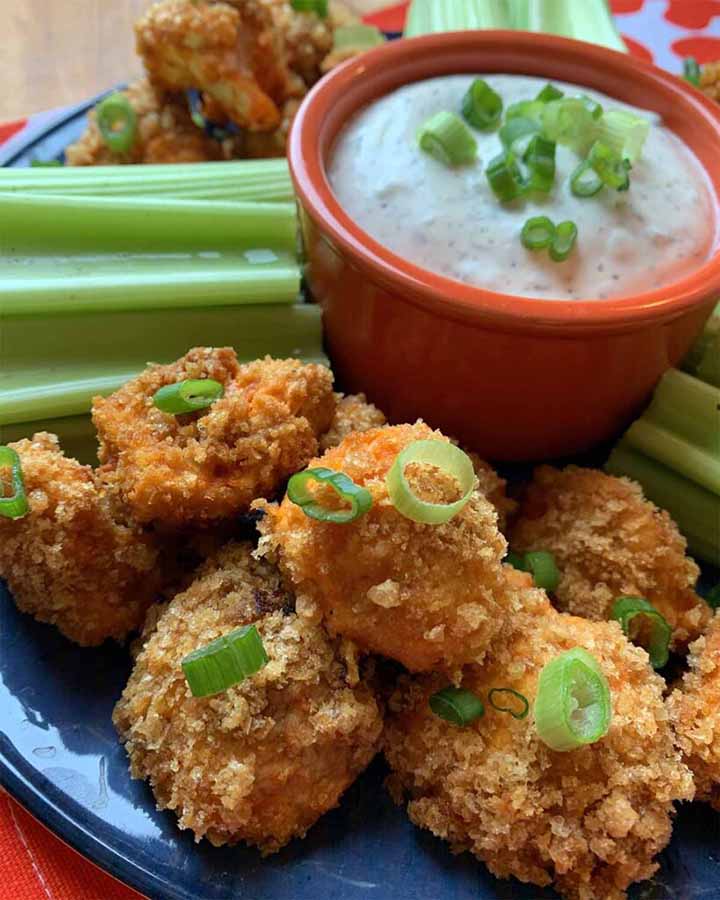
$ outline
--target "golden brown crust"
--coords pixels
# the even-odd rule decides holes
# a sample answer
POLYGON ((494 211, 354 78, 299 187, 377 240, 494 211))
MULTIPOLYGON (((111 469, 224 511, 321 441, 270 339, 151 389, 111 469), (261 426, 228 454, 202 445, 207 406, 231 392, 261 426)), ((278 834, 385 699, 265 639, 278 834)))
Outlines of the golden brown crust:
POLYGON ((113 718, 129 755, 133 777, 149 779, 160 809, 169 808, 179 816, 179 827, 192 829, 197 840, 204 837, 216 845, 244 841, 270 853, 304 833, 325 812, 336 805, 341 794, 372 759, 377 749, 383 720, 368 684, 351 676, 356 666, 351 655, 346 661, 320 628, 287 611, 290 598, 282 591, 276 571, 266 563, 254 560, 249 543, 230 545, 204 566, 192 587, 174 599, 149 634, 113 718), (265 668, 244 682, 215 697, 192 698, 180 665, 184 655, 234 628, 256 622, 270 661, 265 668))
POLYGON ((337 407, 333 419, 328 430, 319 439, 319 451, 323 452, 339 445, 346 436, 355 432, 363 432, 385 425, 387 420, 385 416, 376 406, 368 402, 364 394, 346 395, 336 393, 337 407))
POLYGON ((701 67, 700 88, 710 99, 720 102, 720 61, 706 64, 701 67))
POLYGON ((689 647, 688 661, 690 669, 684 676, 679 689, 674 691, 668 699, 671 720, 677 736, 677 740, 686 761, 694 773, 698 799, 707 801, 720 811, 720 612, 716 612, 706 633, 689 647))
POLYGON ((449 841, 454 851, 470 850, 499 877, 512 876, 537 885, 554 884, 563 896, 580 900, 616 900, 633 881, 650 877, 658 866, 653 860, 670 838, 673 801, 692 798, 692 778, 676 751, 662 698, 663 681, 651 671, 644 653, 627 642, 616 623, 596 623, 548 610, 545 616, 523 621, 524 627, 504 644, 496 643, 486 666, 465 669, 463 685, 486 700, 491 687, 510 687, 522 693, 532 703, 529 717, 519 721, 486 705, 485 716, 463 730, 436 717, 429 709, 428 696, 448 683, 439 675, 404 679, 392 700, 384 739, 385 753, 394 772, 390 784, 396 797, 409 795, 409 814, 414 823, 449 841), (599 662, 612 690, 613 716, 609 733, 597 743, 566 753, 553 752, 536 737, 532 712, 539 671, 552 657, 575 646, 585 647, 599 662))
POLYGON ((247 511, 254 498, 272 496, 289 476, 303 467, 317 450, 317 435, 327 429, 335 408, 331 371, 322 365, 267 358, 240 366, 232 348, 195 348, 172 365, 152 366, 107 399, 94 399, 93 418, 100 442, 101 477, 140 522, 160 521, 168 526, 203 525, 247 511), (163 385, 196 378, 211 378, 225 387, 225 396, 201 413, 178 417, 161 412, 151 402, 156 391, 163 385))
POLYGON ((18 607, 41 621, 53 624, 67 637, 82 645, 98 645, 108 638, 122 640, 141 625, 146 610, 160 588, 157 550, 151 538, 136 527, 118 521, 107 498, 102 493, 92 469, 64 456, 54 435, 39 432, 30 440, 22 440, 10 445, 20 457, 30 510, 25 517, 15 520, 0 518, 0 577, 5 578, 18 607))
POLYGON ((673 647, 681 649, 702 632, 710 617, 710 610, 693 589, 699 573, 697 565, 685 555, 686 543, 669 516, 644 498, 639 485, 627 479, 609 476, 599 471, 571 466, 562 471, 545 466, 537 469, 511 533, 510 544, 515 551, 546 550, 554 553, 562 578, 554 596, 563 610, 592 619, 608 619, 614 600, 623 595, 644 597, 658 609, 673 628, 673 647))
POLYGON ((506 494, 507 481, 499 476, 492 466, 472 451, 466 450, 473 464, 478 481, 478 488, 492 504, 495 508, 498 516, 498 527, 504 535, 506 531, 508 518, 513 514, 517 507, 517 502, 506 494))
MULTIPOLYGON (((448 439, 420 423, 375 429, 347 436, 340 445, 310 463, 341 471, 369 490, 374 500, 370 512, 350 524, 341 525, 313 520, 287 498, 278 506, 264 504, 266 514, 259 527, 263 536, 260 551, 274 555, 298 599, 298 608, 309 617, 324 617, 330 631, 355 641, 361 649, 396 659, 412 670, 450 669, 483 655, 492 641, 500 636, 510 618, 528 602, 528 578, 501 564, 507 545, 497 529, 497 516, 490 502, 476 491, 461 512, 445 525, 422 525, 402 516, 389 501, 385 478, 399 451, 417 439, 448 439)), ((415 490, 433 502, 448 502, 457 497, 457 482, 436 469, 414 465, 405 470, 415 490)))

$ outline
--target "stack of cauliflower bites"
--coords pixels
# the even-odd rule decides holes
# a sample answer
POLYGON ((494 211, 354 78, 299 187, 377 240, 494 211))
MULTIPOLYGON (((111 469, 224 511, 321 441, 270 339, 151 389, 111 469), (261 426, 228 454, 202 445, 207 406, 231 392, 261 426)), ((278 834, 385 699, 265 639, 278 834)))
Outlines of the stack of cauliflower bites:
POLYGON ((0 468, 6 482, 24 478, 25 511, 0 519, 0 568, 19 606, 83 645, 123 639, 142 628, 134 668, 113 716, 134 776, 148 780, 160 808, 174 811, 180 826, 217 845, 244 841, 269 854, 307 831, 340 797, 381 748, 391 769, 386 786, 416 824, 484 862, 495 875, 554 888, 571 900, 618 900, 634 882, 651 877, 670 838, 675 804, 694 797, 716 803, 720 790, 720 737, 717 620, 692 587, 697 572, 673 523, 630 482, 590 470, 541 468, 514 501, 490 465, 423 423, 392 425, 363 397, 337 394, 326 366, 267 358, 240 365, 232 349, 196 348, 172 365, 154 366, 93 407, 101 464, 94 470, 63 457, 54 437, 42 434, 10 446, 18 466, 0 468), (690 643, 689 670, 668 698, 660 669, 670 649, 682 654, 690 643), (235 535, 238 523, 257 523, 257 537, 235 535))

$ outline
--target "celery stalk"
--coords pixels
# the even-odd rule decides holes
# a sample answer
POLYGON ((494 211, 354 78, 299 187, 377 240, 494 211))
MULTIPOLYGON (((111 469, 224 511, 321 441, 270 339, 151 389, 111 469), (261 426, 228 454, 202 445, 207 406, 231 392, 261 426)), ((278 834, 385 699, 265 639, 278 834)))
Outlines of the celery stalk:
POLYGON ((720 387, 720 304, 718 304, 705 326, 703 333, 698 338, 683 362, 682 367, 688 373, 709 384, 720 387))
POLYGON ((641 484, 646 497, 662 508, 668 511, 687 540, 690 553, 716 565, 720 565, 720 496, 700 486, 664 465, 629 447, 623 441, 613 450, 605 469, 611 474, 630 477, 641 484))
POLYGON ((642 418, 632 425, 625 434, 624 441, 626 445, 667 466, 701 486, 710 490, 720 497, 720 454, 714 454, 694 445, 666 428, 660 427, 642 418))
POLYGON ((206 305, 225 306, 262 303, 275 304, 290 304, 297 298, 300 288, 300 270, 290 253, 276 254, 271 262, 250 263, 244 253, 212 252, 203 253, 170 253, 151 255, 93 255, 59 258, 37 257, 16 261, 0 260, 0 317, 66 313, 98 308, 106 311, 196 307, 206 305))
POLYGON ((18 424, 4 425, 0 424, 0 444, 6 444, 25 438, 29 438, 36 433, 44 431, 56 434, 60 440, 61 447, 67 456, 76 459, 83 464, 97 465, 97 437, 89 414, 59 418, 54 418, 18 424))
POLYGON ((169 249, 173 251, 246 247, 270 247, 294 251, 296 246, 297 222, 295 205, 288 203, 262 203, 190 200, 157 198, 76 196, 0 193, 0 232, 4 235, 2 244, 14 254, 29 255, 29 251, 45 252, 51 246, 56 253, 78 249, 128 251, 169 249))
POLYGON ((433 0, 413 0, 409 10, 404 33, 404 37, 412 37, 431 33, 461 30, 484 29, 510 29, 514 27, 510 0, 433 0))
POLYGON ((103 308, 54 318, 49 328, 46 318, 29 316, 7 319, 0 334, 3 365, 0 371, 0 425, 15 427, 21 423, 71 416, 89 411, 92 396, 110 393, 152 361, 166 363, 180 357, 192 346, 233 346, 241 360, 252 360, 269 353, 277 357, 293 357, 324 362, 320 308, 313 304, 298 304, 290 307, 258 306, 157 310, 138 312, 108 312, 103 308))
POLYGON ((554 34, 598 44, 622 52, 627 52, 627 48, 617 30, 606 0, 537 0, 525 0, 522 18, 524 30, 549 34, 554 34))
POLYGON ((720 456, 720 390, 709 385, 685 373, 672 369, 664 375, 659 383, 652 401, 643 418, 656 425, 665 428, 691 443, 711 453, 716 457, 720 456))

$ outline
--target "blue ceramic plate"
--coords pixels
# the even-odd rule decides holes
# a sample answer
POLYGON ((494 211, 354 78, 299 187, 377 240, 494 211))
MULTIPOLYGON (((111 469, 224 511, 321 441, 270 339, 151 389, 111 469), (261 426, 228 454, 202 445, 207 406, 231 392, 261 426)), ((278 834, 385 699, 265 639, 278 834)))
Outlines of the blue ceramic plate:
MULTIPOLYGON (((148 785, 130 779, 126 757, 112 726, 111 713, 131 670, 127 652, 111 644, 95 650, 80 649, 60 636, 55 630, 19 613, 0 582, 0 783, 44 824, 75 849, 129 885, 152 898, 175 900, 384 900, 538 900, 557 896, 552 892, 496 880, 468 854, 453 857, 444 843, 410 825, 403 811, 393 805, 381 784, 387 771, 379 758, 344 797, 340 807, 323 818, 303 841, 296 841, 276 855, 263 861, 257 852, 243 848, 217 849, 204 842, 196 846, 189 833, 177 830, 174 814, 157 812, 148 785)), ((720 816, 701 804, 686 804, 679 812, 672 843, 661 859, 661 869, 653 881, 634 888, 630 895, 638 900, 709 900, 720 897, 720 816)), ((61 158, 64 147, 80 135, 90 101, 59 115, 0 152, 0 164, 27 165, 33 159, 61 158)))

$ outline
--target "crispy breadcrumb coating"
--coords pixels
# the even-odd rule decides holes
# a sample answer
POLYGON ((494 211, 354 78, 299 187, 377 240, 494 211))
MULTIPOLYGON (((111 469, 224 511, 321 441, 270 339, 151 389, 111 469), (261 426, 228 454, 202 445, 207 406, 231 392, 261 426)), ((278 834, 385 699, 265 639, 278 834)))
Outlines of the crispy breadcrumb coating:
POLYGON ((195 348, 174 364, 152 366, 108 398, 94 398, 93 417, 100 443, 101 476, 139 522, 161 521, 165 526, 203 525, 247 511, 253 499, 273 496, 290 475, 303 468, 317 450, 317 436, 327 429, 335 409, 331 370, 321 365, 266 358, 240 366, 233 349, 195 348), (206 410, 180 417, 162 412, 153 405, 153 396, 160 387, 184 380, 210 378, 224 385, 225 395, 206 410))
POLYGON ((705 635, 690 645, 688 659, 690 670, 684 675, 679 689, 675 690, 668 699, 671 720, 677 736, 677 740, 686 761, 694 773, 698 799, 708 801, 720 812, 720 612, 716 612, 705 635))
POLYGON ((710 99, 720 102, 720 61, 706 64, 701 67, 700 88, 710 99))
POLYGON ((64 456, 55 435, 43 432, 9 445, 20 457, 29 507, 28 515, 16 520, 0 517, 0 577, 5 578, 18 607, 43 622, 54 624, 66 637, 84 646, 99 645, 107 638, 122 640, 141 625, 145 612, 160 588, 158 552, 151 538, 134 527, 117 519, 108 499, 101 490, 92 469, 64 456))
POLYGON ((693 589, 700 570, 686 554, 686 543, 668 514, 645 499, 639 486, 626 478, 617 478, 598 471, 570 466, 562 471, 544 466, 537 469, 511 533, 510 544, 514 551, 545 550, 554 553, 562 578, 554 595, 560 608, 574 614, 597 620, 609 617, 613 603, 620 596, 640 596, 651 602, 666 619, 673 629, 673 648, 681 649, 702 632, 711 615, 709 608, 693 589))
POLYGON ((564 897, 580 900, 619 900, 632 882, 650 877, 657 868, 654 858, 669 841, 674 800, 693 798, 692 777, 675 748, 662 695, 664 681, 649 668, 646 655, 628 643, 617 624, 592 622, 549 610, 506 642, 496 642, 486 666, 466 668, 462 684, 486 701, 489 689, 505 687, 520 691, 531 703, 531 713, 520 721, 486 703, 485 716, 463 729, 434 716, 427 703, 431 694, 448 684, 440 675, 403 679, 392 701, 384 740, 385 752, 394 773, 388 784, 396 798, 409 795, 408 813, 414 823, 449 841, 454 852, 470 850, 499 878, 513 877, 542 887, 553 883, 564 897), (553 656, 579 645, 597 658, 611 687, 613 713, 609 733, 597 743, 564 753, 552 751, 536 737, 532 709, 540 670, 553 656))
POLYGON ((98 128, 94 109, 90 112, 87 129, 77 141, 65 149, 66 164, 73 166, 138 163, 181 163, 218 160, 227 156, 224 145, 206 136, 204 131, 193 124, 185 97, 172 95, 152 85, 144 79, 131 84, 123 93, 137 114, 137 137, 131 149, 127 152, 121 153, 111 150, 104 141, 98 128))
MULTIPOLYGON (((422 423, 374 429, 348 435, 341 444, 310 463, 343 472, 370 491, 374 504, 368 513, 351 523, 337 524, 311 519, 286 497, 280 505, 259 504, 267 513, 258 526, 262 534, 259 551, 275 557, 298 599, 298 611, 311 618, 324 617, 331 632, 352 639, 363 650, 393 658, 412 670, 451 669, 483 655, 523 604, 527 581, 502 564, 507 544, 497 529, 497 515, 488 500, 477 490, 460 513, 444 525, 419 524, 401 515, 390 502, 385 478, 398 453, 416 439, 448 440, 422 423)), ((406 475, 417 494, 432 502, 449 502, 459 496, 456 480, 435 467, 416 465, 407 466, 406 475)), ((324 503, 340 502, 326 489, 319 488, 324 503)))
POLYGON ((323 452, 339 445, 346 436, 354 432, 364 432, 386 424, 386 417, 376 406, 368 402, 364 394, 348 395, 336 394, 337 404, 336 412, 328 430, 319 439, 319 450, 323 452))
POLYGON ((276 570, 253 557, 250 543, 230 545, 202 569, 194 585, 174 599, 151 631, 114 713, 114 721, 130 757, 132 776, 149 780, 160 808, 174 810, 181 826, 216 845, 243 841, 271 854, 294 837, 302 837, 315 821, 338 803, 340 796, 376 754, 382 727, 380 711, 369 685, 357 676, 356 664, 350 647, 346 659, 320 628, 291 612, 292 599, 282 591, 276 570), (221 694, 205 698, 193 698, 180 665, 184 656, 234 628, 256 622, 270 662, 259 673, 221 694))
POLYGON ((508 518, 513 514, 517 507, 516 501, 509 497, 506 492, 507 483, 505 479, 501 478, 491 465, 485 461, 475 453, 465 449, 472 461, 478 481, 478 488, 495 507, 498 517, 498 526, 503 535, 506 530, 508 518))

